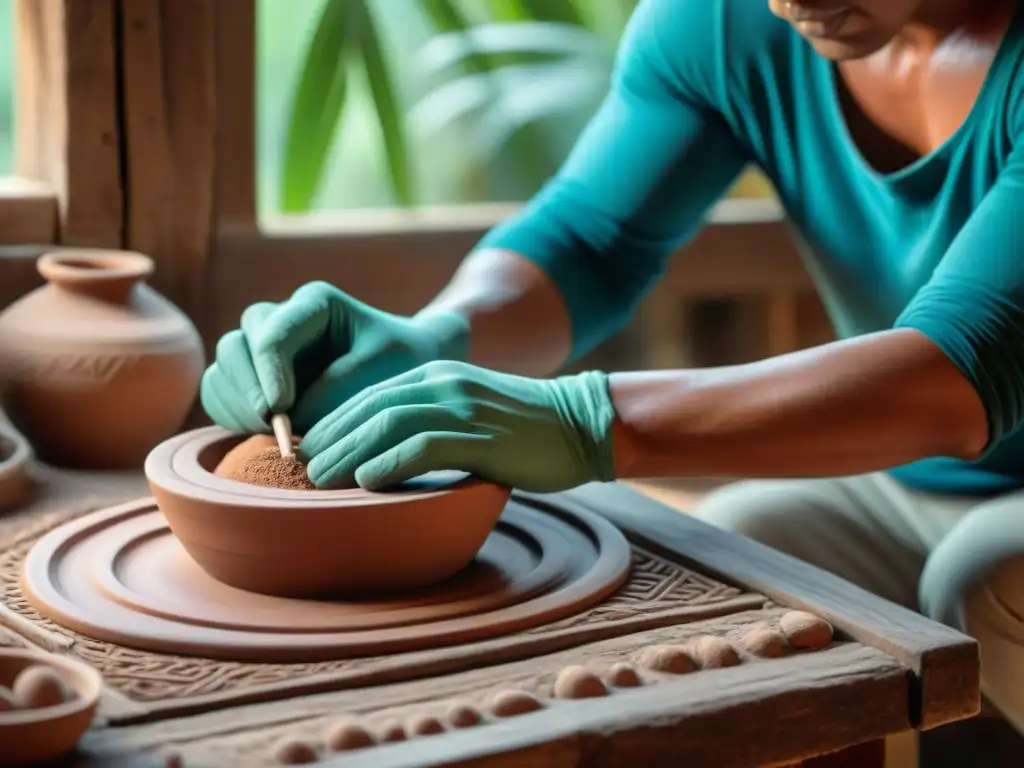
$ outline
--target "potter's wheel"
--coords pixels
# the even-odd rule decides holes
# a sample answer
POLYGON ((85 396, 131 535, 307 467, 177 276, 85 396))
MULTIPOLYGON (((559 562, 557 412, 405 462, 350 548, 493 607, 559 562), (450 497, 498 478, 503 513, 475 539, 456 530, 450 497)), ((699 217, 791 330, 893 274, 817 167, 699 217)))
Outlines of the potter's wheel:
POLYGON ((631 557, 629 546, 619 530, 602 518, 580 512, 542 512, 511 502, 475 560, 467 568, 444 582, 409 595, 340 601, 287 599, 243 591, 215 581, 192 560, 170 530, 151 498, 87 515, 47 534, 32 548, 21 579, 25 596, 43 616, 91 637, 141 649, 239 660, 306 661, 373 655, 463 643, 508 634, 571 615, 604 599, 626 581, 631 557))

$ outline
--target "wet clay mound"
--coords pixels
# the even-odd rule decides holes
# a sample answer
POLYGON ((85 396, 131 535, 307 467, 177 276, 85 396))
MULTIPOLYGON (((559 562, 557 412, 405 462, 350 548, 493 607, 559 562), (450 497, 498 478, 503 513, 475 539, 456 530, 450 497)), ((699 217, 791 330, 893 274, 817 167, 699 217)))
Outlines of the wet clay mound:
POLYGON ((277 447, 270 447, 249 458, 227 478, 254 485, 293 490, 315 490, 316 486, 309 480, 305 464, 296 458, 284 458, 277 447))
POLYGON ((293 459, 282 456, 273 437, 266 435, 256 435, 241 443, 226 454, 215 470, 217 476, 253 485, 290 490, 316 490, 315 485, 309 480, 305 464, 297 458, 293 459))

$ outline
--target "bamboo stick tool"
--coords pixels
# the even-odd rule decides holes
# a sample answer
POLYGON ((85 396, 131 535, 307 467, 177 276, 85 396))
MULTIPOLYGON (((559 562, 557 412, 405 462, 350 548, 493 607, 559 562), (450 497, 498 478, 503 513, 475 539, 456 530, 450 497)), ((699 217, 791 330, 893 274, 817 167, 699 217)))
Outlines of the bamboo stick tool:
POLYGON ((295 456, 293 446, 293 437, 292 426, 289 417, 285 414, 274 414, 271 418, 271 425, 278 444, 279 450, 283 458, 294 460, 295 456))

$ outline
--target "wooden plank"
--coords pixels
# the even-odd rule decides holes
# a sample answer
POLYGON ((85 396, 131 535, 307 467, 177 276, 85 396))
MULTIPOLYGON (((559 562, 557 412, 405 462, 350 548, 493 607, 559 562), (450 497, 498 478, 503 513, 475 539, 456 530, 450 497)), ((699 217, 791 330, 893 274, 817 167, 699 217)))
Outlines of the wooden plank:
POLYGON ((212 0, 118 0, 121 34, 126 195, 126 246, 150 255, 157 264, 152 284, 202 328, 208 308, 207 281, 215 213, 217 131, 216 52, 216 3, 212 0))
POLYGON ((118 114, 118 98, 115 0, 16 0, 18 72, 15 137, 17 147, 16 164, 18 175, 48 183, 56 195, 59 210, 58 241, 68 246, 121 247, 123 215, 118 114))
POLYGON ((218 226, 223 229, 253 231, 257 230, 256 79, 256 0, 222 0, 215 3, 217 39, 216 46, 217 88, 219 111, 219 129, 217 151, 217 200, 218 226))
MULTIPOLYGON (((282 300, 303 283, 325 279, 369 303, 394 312, 413 313, 422 307, 444 286, 465 256, 491 227, 516 209, 508 206, 471 207, 410 217, 393 213, 364 218, 360 225, 343 228, 324 223, 324 219, 338 223, 333 217, 314 217, 320 224, 281 226, 268 225, 267 232, 225 229, 219 232, 211 283, 218 299, 213 327, 218 335, 237 326, 241 312, 252 302, 282 300), (392 278, 397 274, 404 276, 400 282, 392 278)), ((696 295, 757 295, 769 290, 804 290, 810 283, 786 225, 765 206, 744 208, 750 219, 744 223, 734 206, 723 204, 700 234, 676 258, 649 301, 667 304, 696 295)))
POLYGON ((583 700, 476 728, 323 760, 318 765, 351 768, 431 768, 438 766, 489 768, 524 766, 604 768, 634 766, 649 768, 689 765, 728 768, 800 760, 909 729, 907 701, 910 675, 904 666, 880 650, 850 644, 804 656, 797 656, 752 666, 710 671, 606 698, 583 700))
POLYGON ((50 244, 56 242, 58 219, 57 195, 48 184, 34 180, 15 177, 0 177, 0 245, 50 244))
MULTIPOLYGON (((838 577, 747 538, 733 535, 676 511, 621 484, 607 484, 590 484, 556 497, 560 506, 574 503, 605 516, 635 540, 657 551, 671 553, 681 561, 720 579, 765 594, 781 604, 808 610, 829 620, 840 631, 859 642, 889 653, 916 673, 911 712, 913 725, 924 730, 973 716, 981 711, 979 646, 974 639, 870 593, 838 577)), ((526 496, 543 503, 544 496, 526 496)))

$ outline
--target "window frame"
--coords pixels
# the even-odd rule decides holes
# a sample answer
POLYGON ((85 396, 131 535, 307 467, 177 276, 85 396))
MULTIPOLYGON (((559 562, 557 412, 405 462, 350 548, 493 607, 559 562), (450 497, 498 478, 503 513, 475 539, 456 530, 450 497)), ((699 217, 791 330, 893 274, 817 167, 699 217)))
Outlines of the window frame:
MULTIPOLYGON (((17 162, 24 178, 7 198, 0 186, 0 238, 5 238, 3 222, 20 221, 0 247, 0 304, 39 283, 26 267, 27 256, 2 255, 6 244, 88 245, 139 249, 157 262, 153 286, 193 317, 211 352, 217 337, 237 326, 242 309, 254 302, 280 300, 309 280, 327 280, 368 302, 396 312, 413 313, 431 299, 486 231, 518 210, 514 205, 477 205, 413 211, 392 211, 258 218, 256 193, 256 0, 18 0, 17 162)), ((811 286, 777 202, 734 199, 717 204, 700 233, 671 264, 667 274, 644 303, 635 324, 641 329, 664 324, 681 303, 700 297, 768 297, 768 338, 775 349, 794 344, 793 301, 811 286)), ((687 364, 685 353, 665 351, 684 341, 680 338, 655 340, 652 361, 665 364, 687 364)))

